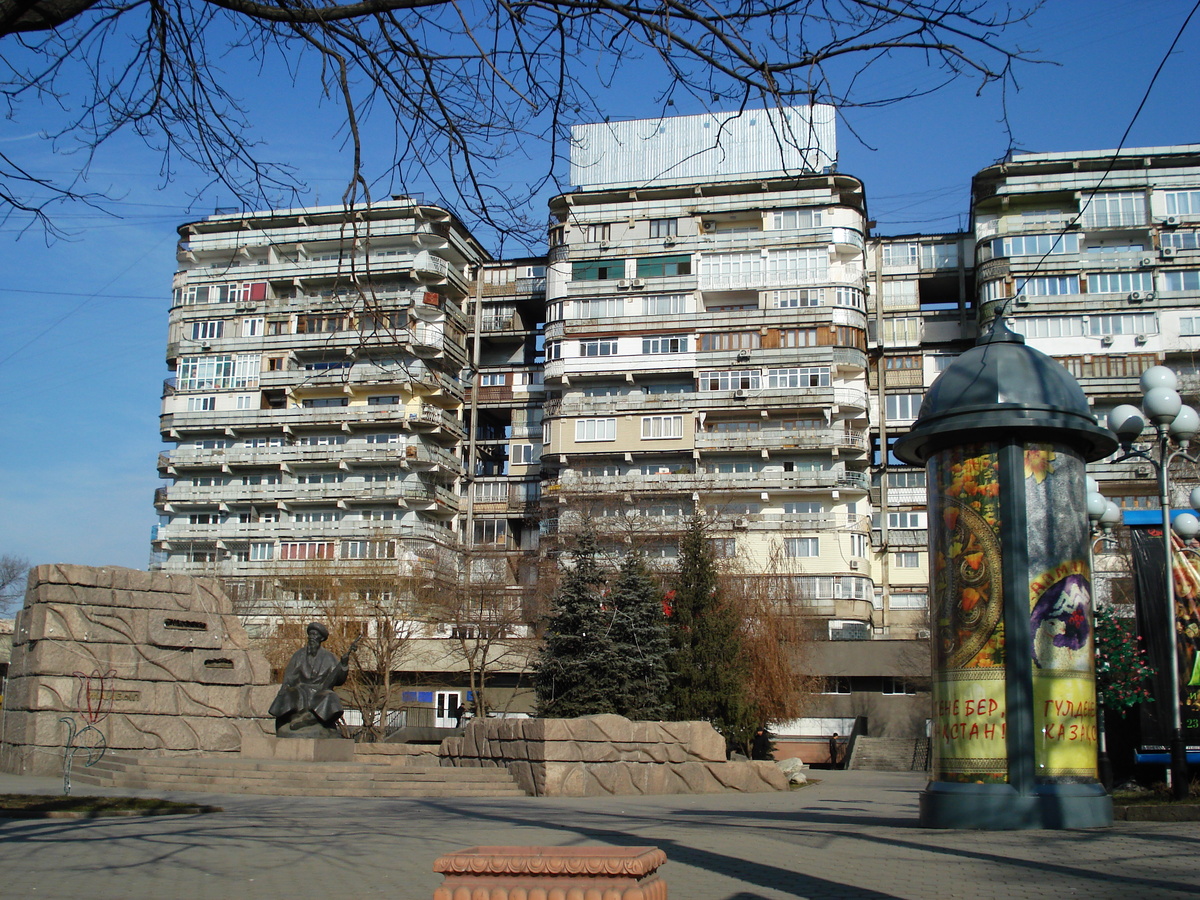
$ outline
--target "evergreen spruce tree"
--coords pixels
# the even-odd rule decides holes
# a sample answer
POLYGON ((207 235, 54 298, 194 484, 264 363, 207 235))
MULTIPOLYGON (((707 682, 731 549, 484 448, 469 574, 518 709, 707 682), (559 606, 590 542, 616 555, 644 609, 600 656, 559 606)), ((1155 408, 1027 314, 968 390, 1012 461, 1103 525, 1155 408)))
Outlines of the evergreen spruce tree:
POLYGON ((611 614, 604 597, 604 579, 596 561, 596 541, 593 533, 585 531, 577 538, 573 564, 564 574, 554 597, 541 651, 535 666, 534 680, 538 716, 562 718, 614 712, 612 674, 617 656, 611 637, 611 614))
POLYGON ((675 720, 708 720, 725 738, 730 747, 746 746, 759 722, 754 722, 754 711, 746 697, 750 662, 743 656, 740 638, 740 617, 736 609, 721 596, 717 573, 703 520, 698 514, 692 518, 680 544, 680 566, 670 620, 669 690, 667 697, 675 720))
POLYGON ((667 718, 666 694, 668 686, 667 655, 669 648, 668 624, 663 612, 662 589, 649 574, 640 553, 634 552, 626 557, 606 599, 606 605, 613 615, 610 635, 615 655, 612 676, 615 712, 635 720, 657 720, 667 718))

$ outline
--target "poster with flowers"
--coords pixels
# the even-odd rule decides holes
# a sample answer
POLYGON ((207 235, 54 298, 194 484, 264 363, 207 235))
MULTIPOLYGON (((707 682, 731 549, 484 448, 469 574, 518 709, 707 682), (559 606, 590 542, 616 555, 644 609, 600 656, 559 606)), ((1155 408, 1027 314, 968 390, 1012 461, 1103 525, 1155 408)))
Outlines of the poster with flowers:
POLYGON ((935 780, 970 782, 1002 782, 1007 780, 1005 672, 1005 643, 999 531, 999 457, 996 443, 947 448, 929 462, 930 504, 931 588, 935 668, 933 738, 935 780))
POLYGON ((1029 585, 1035 776, 1042 783, 1095 779, 1097 772, 1097 727, 1091 575, 1086 555, 1089 532, 1083 510, 1085 471, 1083 458, 1065 446, 1039 442, 1024 446, 1024 481, 1028 535, 1029 585))

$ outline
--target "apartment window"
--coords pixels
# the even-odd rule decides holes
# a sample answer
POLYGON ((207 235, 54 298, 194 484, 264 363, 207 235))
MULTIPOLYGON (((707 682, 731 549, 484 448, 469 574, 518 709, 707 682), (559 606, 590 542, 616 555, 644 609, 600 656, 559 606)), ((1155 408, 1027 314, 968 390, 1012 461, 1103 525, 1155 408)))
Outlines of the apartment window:
POLYGON ((1016 290, 1016 295, 1035 296, 1053 296, 1075 294, 1080 293, 1078 276, 1039 276, 1026 279, 1017 283, 1016 290))
POLYGON ((911 551, 893 553, 893 565, 897 568, 920 568, 920 553, 911 551))
POLYGON ((1046 317, 1022 317, 1011 320, 1013 330, 1029 338, 1044 338, 1075 337, 1084 335, 1084 319, 1079 316, 1050 316, 1046 317))
POLYGON ((301 472, 296 475, 296 482, 299 484, 336 484, 343 483, 345 479, 345 473, 340 471, 318 472, 301 472))
POLYGON ((920 356, 907 355, 902 356, 889 356, 885 358, 885 369, 891 371, 913 371, 922 369, 922 360, 920 356))
POLYGON ((253 337, 262 335, 264 332, 264 317, 250 317, 242 319, 241 328, 241 337, 253 337))
POLYGON ((549 445, 551 443, 552 435, 552 429, 551 427, 552 423, 547 421, 542 423, 542 442, 543 446, 549 445))
POLYGON ((275 436, 271 437, 247 438, 243 444, 248 448, 256 449, 269 448, 277 448, 285 446, 285 442, 283 436, 275 436))
POLYGON ((1164 272, 1164 289, 1170 291, 1195 291, 1200 290, 1200 270, 1179 270, 1164 272))
POLYGON ((1200 316, 1186 316, 1180 318, 1180 334, 1183 336, 1195 336, 1200 335, 1200 316))
POLYGON ((890 420, 908 420, 917 418, 924 394, 910 393, 912 394, 887 394, 886 399, 886 417, 890 420))
POLYGON ((757 331, 739 331, 710 334, 701 334, 700 339, 701 352, 760 349, 761 343, 761 334, 757 331))
POLYGON ((1111 273, 1088 273, 1088 292, 1093 294, 1110 293, 1128 293, 1134 291, 1152 291, 1154 287, 1153 274, 1149 272, 1115 272, 1111 273))
POLYGON ((562 358, 562 350, 563 342, 558 340, 547 341, 544 346, 546 361, 552 361, 557 360, 562 358))
POLYGON ((994 256, 1037 256, 1073 253, 1079 252, 1079 235, 1074 232, 1058 234, 1027 234, 997 239, 991 242, 992 249, 994 256))
POLYGON ((582 357, 596 357, 613 356, 617 355, 617 341, 609 339, 594 339, 590 340, 581 340, 579 344, 579 355, 582 357))
POLYGON ((580 419, 575 421, 575 442, 611 441, 615 440, 615 418, 595 418, 591 419, 580 419))
POLYGON ((223 320, 209 320, 205 321, 192 322, 191 337, 192 341, 206 341, 221 338, 223 334, 223 328, 224 324, 223 320))
POLYGON ((1164 194, 1166 211, 1168 215, 1187 215, 1200 214, 1200 190, 1188 190, 1184 191, 1165 191, 1164 194))
POLYGON ((261 354, 214 354, 201 356, 186 356, 181 358, 178 371, 177 386, 180 391, 205 390, 219 390, 257 388, 261 362, 261 354))
POLYGON ((926 485, 926 473, 922 470, 913 469, 909 470, 892 470, 887 473, 887 483, 889 487, 901 489, 924 489, 926 485))
POLYGON ((281 542, 279 559, 286 560, 332 559, 335 555, 335 544, 331 542, 281 542))
POLYGON ((1088 201, 1081 215, 1081 223, 1085 228, 1102 227, 1121 227, 1145 225, 1145 195, 1138 191, 1097 193, 1088 201))
POLYGON ((828 252, 824 249, 797 249, 768 250, 767 261, 767 271, 778 279, 801 281, 822 280, 827 277, 829 259, 828 252))
POLYGON ((249 546, 249 559, 252 561, 265 561, 273 559, 275 547, 273 542, 251 542, 249 546))
POLYGON ((592 243, 611 240, 611 224, 607 223, 596 223, 582 226, 582 234, 584 241, 592 243))
POLYGON ((476 519, 474 523, 474 543, 479 544, 504 544, 507 536, 507 520, 476 519))
POLYGON ((261 301, 266 299, 266 282, 259 283, 236 283, 205 285, 192 285, 181 290, 179 298, 184 305, 231 302, 235 303, 261 301))
POLYGON ((902 679, 894 676, 884 676, 883 683, 882 693, 889 696, 900 695, 916 695, 916 688, 902 679))
POLYGON ((936 244, 921 244, 921 267, 926 268, 950 268, 957 267, 959 263, 959 247, 957 243, 940 243, 936 244))
POLYGON ((574 310, 576 318, 607 318, 621 316, 623 308, 624 300, 619 298, 595 298, 578 300, 574 301, 574 310))
POLYGON ((920 245, 916 243, 890 243, 884 245, 882 249, 882 263, 884 267, 917 266, 920 259, 920 245))
POLYGON ((335 397, 331 398, 315 398, 302 400, 302 408, 321 408, 344 407, 349 406, 349 399, 345 397, 335 397))
POLYGON ((267 331, 267 335, 284 335, 290 333, 289 324, 288 320, 271 320, 266 323, 267 331))
POLYGON ((347 443, 347 436, 343 434, 320 434, 316 435, 303 435, 295 440, 296 446, 332 446, 343 445, 347 443))
POLYGON ((665 218, 661 219, 649 219, 649 237, 652 239, 673 237, 677 235, 677 219, 671 218, 665 218))
POLYGON ((825 510, 823 504, 817 501, 792 501, 783 503, 784 514, 795 515, 819 516, 824 514, 825 510))
POLYGON ((743 460, 741 461, 730 461, 711 463, 707 465, 706 470, 711 473, 730 474, 751 474, 761 470, 761 463, 743 460))
POLYGON ((397 559, 396 542, 391 540, 351 540, 342 542, 341 559, 397 559))
POLYGON ((235 402, 236 409, 241 410, 246 410, 258 408, 257 395, 247 394, 236 395, 235 402))
POLYGON ((881 332, 882 343, 886 345, 908 345, 920 343, 923 333, 923 327, 922 318, 915 317, 900 317, 885 319, 881 332))
POLYGON ((221 521, 219 513, 211 513, 193 513, 189 515, 189 524, 196 525, 219 525, 221 521))
POLYGON ((677 439, 682 438, 683 434, 682 416, 650 416, 641 418, 641 434, 643 439, 677 439))
POLYGON ((809 558, 819 556, 819 537, 799 537, 797 538, 785 538, 785 555, 790 558, 809 558))
POLYGON ((812 430, 825 428, 827 424, 823 418, 816 417, 808 418, 784 419, 780 421, 780 427, 785 430, 812 430))
POLYGON ((817 328, 807 328, 805 329, 784 329, 780 331, 780 347, 790 349, 818 346, 817 328))
POLYGON ((711 433, 734 434, 749 433, 761 431, 762 426, 759 420, 743 421, 717 421, 709 420, 706 424, 705 432, 711 433))
POLYGON ((1178 250, 1187 250, 1200 249, 1200 231, 1179 230, 1171 232, 1162 232, 1161 237, 1161 247, 1166 248, 1172 248, 1178 250))
POLYGON ((737 545, 736 538, 732 537, 708 538, 708 544, 713 557, 717 559, 735 559, 737 556, 737 545))
POLYGON ((794 209, 790 210, 776 210, 767 217, 767 225, 770 230, 784 230, 821 227, 823 220, 823 211, 818 209, 794 209))
POLYGON ((713 278, 721 278, 736 277, 746 279, 760 279, 764 261, 760 251, 743 251, 740 252, 703 254, 699 261, 699 273, 702 277, 713 278))
POLYGON ((919 306, 918 283, 912 280, 893 280, 882 283, 881 298, 884 309, 899 308, 911 308, 919 306))
POLYGON ((216 407, 216 397, 212 396, 196 397, 187 397, 187 412, 206 411, 213 411, 216 407))
POLYGON ((398 444, 403 443, 403 437, 398 433, 368 433, 365 437, 366 444, 398 444))
POLYGON ((404 480, 404 475, 402 472, 389 470, 371 472, 369 471, 363 473, 362 480, 366 483, 387 483, 400 482, 404 480))
POLYGON ((860 310, 865 310, 866 306, 864 293, 860 288, 844 287, 837 287, 834 294, 836 305, 843 307, 848 307, 860 310))
POLYGON ((373 395, 367 397, 367 406, 383 406, 400 405, 400 395, 373 395))
POLYGON ((690 275, 692 271, 690 255, 682 255, 678 256, 671 256, 638 258, 636 268, 636 275, 640 278, 677 276, 690 275))
POLYGON ((687 313, 690 307, 689 301, 690 297, 686 294, 663 294, 643 297, 643 314, 647 316, 660 316, 681 315, 687 313))
POLYGON ((926 513, 922 512, 889 512, 887 515, 887 522, 890 529, 910 530, 913 529, 922 529, 926 527, 926 513))
POLYGON ((269 472, 246 474, 242 476, 241 483, 245 486, 274 485, 281 483, 281 474, 276 471, 269 472))
POLYGON ((861 558, 866 558, 869 554, 869 542, 867 536, 863 534, 852 533, 850 536, 850 553, 852 557, 861 558))
POLYGON ((593 260, 572 263, 572 280, 577 281, 610 280, 624 278, 625 265, 624 260, 593 260))
POLYGON ((398 509, 367 509, 363 511, 363 519, 367 521, 400 521, 403 517, 403 512, 398 509))
POLYGON ((806 289, 772 291, 772 308, 800 308, 817 307, 824 304, 825 290, 820 288, 806 289))
POLYGON ((1115 314, 1113 315, 1094 315, 1089 318, 1089 330, 1091 335, 1116 335, 1158 333, 1157 320, 1155 314, 1115 314))
POLYGON ((508 482, 500 481, 498 482, 475 482, 474 487, 474 498, 480 502, 498 502, 507 501, 508 493, 508 482))
POLYGON ((718 391, 745 389, 759 389, 761 381, 761 374, 759 370, 743 370, 739 371, 716 371, 700 373, 698 380, 698 390, 703 391, 718 391))
POLYGON ((293 512, 292 520, 297 523, 313 524, 316 523, 329 523, 341 521, 341 511, 334 509, 306 509, 293 512))
POLYGON ((932 356, 934 371, 939 374, 947 369, 957 357, 957 355, 943 354, 936 354, 932 356))
POLYGON ((344 317, 340 315, 327 315, 302 315, 297 318, 297 333, 303 334, 324 333, 330 333, 343 330, 344 317))
MULTIPOLYGON (((843 694, 848 695, 852 693, 850 679, 845 676, 832 676, 823 678, 822 693, 827 694, 843 694)), ((832 622, 831 624, 831 638, 832 636, 832 622)))
POLYGON ((928 607, 928 595, 924 592, 906 592, 892 594, 890 600, 890 607, 894 609, 923 609, 928 607))
POLYGON ((506 385, 506 373, 501 372, 499 373, 482 373, 480 376, 480 387, 500 387, 506 385))
POLYGON ((772 389, 807 387, 821 387, 830 385, 830 367, 799 367, 797 368, 775 369, 767 369, 767 388, 772 389))
POLYGON ((688 352, 689 335, 659 335, 642 338, 642 354, 663 354, 688 352))

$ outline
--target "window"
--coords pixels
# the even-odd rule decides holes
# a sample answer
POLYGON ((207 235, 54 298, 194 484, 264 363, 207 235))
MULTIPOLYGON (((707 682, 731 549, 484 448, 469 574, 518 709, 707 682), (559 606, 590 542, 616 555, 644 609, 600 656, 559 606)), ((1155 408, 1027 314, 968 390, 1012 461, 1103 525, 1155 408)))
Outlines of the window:
POLYGON ((367 397, 367 406, 378 406, 399 405, 400 401, 399 395, 375 395, 367 397))
POLYGON ((477 519, 474 523, 474 540, 476 544, 504 544, 507 536, 507 520, 477 519))
POLYGON ((341 511, 334 509, 306 509, 304 510, 298 510, 293 513, 292 520, 297 523, 328 523, 341 521, 341 511))
POLYGON ((884 245, 882 249, 882 263, 884 267, 915 266, 919 263, 920 253, 920 245, 916 243, 890 243, 884 245))
POLYGON ((790 558, 810 558, 819 556, 819 537, 800 537, 798 538, 785 538, 785 555, 790 558))
POLYGON ((664 316, 681 315, 689 312, 689 295, 685 294, 663 294, 643 297, 643 314, 647 316, 664 316))
MULTIPOLYGON (((822 693, 827 694, 845 694, 847 695, 852 693, 850 679, 846 676, 832 676, 823 678, 822 693)), ((831 623, 830 634, 832 640, 833 638, 833 623, 831 623)), ((838 623, 840 632, 840 625, 844 623, 838 623)))
POLYGON ((673 218, 666 218, 662 219, 649 219, 649 235, 651 239, 673 237, 677 235, 677 220, 673 218))
POLYGON ((1200 270, 1180 270, 1164 272, 1164 289, 1170 291, 1195 291, 1200 290, 1200 270))
POLYGON ((642 354, 660 354, 688 352, 689 335, 657 335, 659 336, 644 337, 642 341, 642 354))
POLYGON ((737 551, 736 538, 732 537, 708 538, 708 544, 714 558, 719 559, 735 559, 737 556, 737 551))
POLYGON ((818 346, 817 328, 807 328, 805 329, 784 329, 780 331, 780 347, 791 349, 818 346))
POLYGON ((189 515, 189 523, 193 525, 219 525, 221 521, 219 513, 210 512, 208 513, 193 513, 189 515))
POLYGON ((773 250, 767 252, 767 272, 777 280, 804 281, 824 280, 827 276, 829 259, 828 251, 824 249, 797 249, 773 250))
POLYGON ((497 373, 481 373, 480 378, 480 387, 497 387, 506 385, 506 373, 501 372, 497 373))
POLYGON ((1171 232, 1162 232, 1161 237, 1161 247, 1166 248, 1173 248, 1177 250, 1185 250, 1200 249, 1200 231, 1192 231, 1180 230, 1171 232))
POLYGON ((699 275, 708 278, 737 278, 755 280, 762 278, 763 258, 760 251, 743 251, 741 252, 703 254, 699 261, 699 275))
POLYGON ((206 341, 221 338, 223 334, 224 321, 220 320, 209 320, 207 321, 198 321, 192 323, 191 340, 196 341, 206 341))
POLYGON ((761 345, 761 336, 759 331, 745 331, 705 334, 700 335, 700 347, 703 352, 758 349, 761 345))
POLYGON ((287 560, 333 559, 335 554, 335 544, 331 542, 281 542, 279 559, 287 560))
POLYGON ((1076 294, 1080 292, 1078 276, 1038 276, 1016 282, 1016 295, 1035 296, 1051 296, 1076 294))
POLYGON ((299 446, 331 446, 342 445, 346 443, 348 438, 343 434, 320 434, 316 435, 304 435, 296 439, 295 443, 299 446))
POLYGON ((301 404, 303 408, 322 408, 345 407, 349 405, 349 399, 346 397, 335 397, 331 398, 320 398, 304 399, 301 404))
POLYGON ((701 372, 698 381, 698 390, 703 391, 750 389, 758 389, 760 385, 761 373, 757 370, 744 370, 740 371, 723 371, 701 372))
POLYGON ((888 512, 887 517, 888 527, 892 529, 922 529, 926 527, 926 514, 923 512, 888 512))
POLYGON ((1079 233, 1071 232, 1062 234, 1034 234, 1020 235, 996 239, 991 242, 992 251, 995 256, 1037 256, 1073 253, 1079 252, 1079 233))
POLYGON ((249 559, 252 561, 264 561, 273 559, 275 548, 273 542, 251 542, 249 546, 249 559))
POLYGON ((638 258, 636 268, 636 276, 641 278, 690 275, 692 271, 691 264, 691 258, 688 254, 679 256, 671 256, 638 258))
POLYGON ((772 308, 800 308, 817 307, 823 305, 825 294, 824 289, 818 288, 806 289, 772 291, 772 308))
POLYGON ((890 607, 894 609, 923 609, 928 607, 928 595, 924 592, 906 592, 892 594, 890 600, 890 607))
POLYGON ((623 260, 592 260, 572 263, 572 280, 579 281, 606 280, 620 279, 624 277, 625 264, 623 260))
POLYGON ((178 369, 177 388, 181 391, 242 389, 257 388, 261 362, 261 354, 215 354, 200 356, 185 356, 181 358, 178 369))
POLYGON ((211 411, 215 410, 216 404, 216 400, 215 396, 195 397, 187 397, 187 412, 206 411, 211 411))
POLYGON ((910 488, 919 489, 924 489, 926 485, 926 471, 911 468, 910 470, 892 470, 887 473, 887 483, 890 488, 906 489, 910 488))
POLYGON ((601 340, 597 339, 590 340, 581 340, 579 346, 579 353, 581 357, 592 357, 615 356, 617 353, 617 341, 610 339, 601 340))
POLYGON ((242 319, 241 332, 241 337, 250 337, 259 336, 264 333, 264 321, 263 317, 251 317, 242 319))
POLYGON ((887 394, 886 399, 886 418, 890 420, 909 420, 917 418, 924 394, 914 394, 887 394))
POLYGON ((882 282, 881 300, 884 308, 912 308, 919 306, 918 283, 914 280, 893 280, 882 282))
POLYGON ((1180 334, 1183 336, 1195 336, 1200 335, 1200 316, 1186 316, 1180 318, 1180 334))
POLYGON ((937 244, 925 244, 921 246, 921 268, 950 268, 957 267, 959 263, 959 248, 957 243, 941 243, 937 244))
POLYGON ((864 292, 860 288, 846 287, 838 286, 835 290, 835 302, 837 306, 849 307, 861 310, 866 309, 864 292))
POLYGON ((885 695, 915 695, 916 691, 915 687, 909 684, 902 679, 894 676, 883 676, 883 682, 882 693, 885 695))
POLYGON ((389 540, 352 540, 342 542, 341 559, 397 559, 396 542, 389 540))
POLYGON ((862 534, 852 533, 850 536, 850 553, 852 557, 865 558, 869 555, 869 542, 867 536, 862 534))
POLYGON ((584 241, 592 243, 604 241, 609 241, 611 238, 611 225, 608 223, 596 223, 583 226, 581 230, 584 241))
POLYGON ((248 394, 236 395, 235 405, 237 410, 246 410, 258 408, 256 395, 248 394))
POLYGON ((204 285, 192 285, 177 292, 176 298, 185 305, 232 302, 239 303, 261 301, 266 299, 266 282, 258 283, 235 283, 204 285))
POLYGON ((297 333, 304 334, 337 332, 344 329, 344 317, 339 314, 319 314, 317 315, 302 315, 297 317, 297 333))
POLYGON ((1029 338, 1050 338, 1082 336, 1084 332, 1084 322, 1081 316, 1050 316, 1040 317, 1034 316, 1017 318, 1010 320, 1013 330, 1029 338))
POLYGON ((1128 293, 1134 291, 1152 291, 1154 287, 1153 274, 1149 272, 1116 272, 1112 273, 1088 273, 1088 292, 1093 294, 1108 293, 1128 293))
POLYGON ((897 552, 893 554, 893 565, 897 568, 920 568, 920 552, 906 551, 904 552, 897 552))
POLYGON ((821 387, 830 385, 830 367, 802 367, 804 368, 767 369, 767 387, 772 389, 806 387, 821 387))
POLYGON ((363 519, 367 521, 400 521, 403 517, 403 512, 398 509, 367 509, 363 511, 363 519))
POLYGON ((597 418, 593 419, 580 419, 575 421, 575 438, 576 442, 609 441, 615 440, 615 418, 597 418))
POLYGON ((247 438, 245 442, 245 446, 252 449, 273 448, 277 448, 285 446, 285 439, 281 436, 274 436, 270 437, 247 438))
POLYGON ((345 472, 339 471, 318 472, 320 471, 299 472, 296 476, 296 483, 301 484, 336 484, 343 483, 345 479, 345 472))
POLYGON ((1168 215, 1187 215, 1200 214, 1200 190, 1183 190, 1179 191, 1165 191, 1164 194, 1166 211, 1168 215))
POLYGON ((624 302, 623 298, 595 298, 578 300, 574 301, 574 310, 576 318, 607 318, 621 315, 624 302))
POLYGON ((1157 317, 1151 313, 1135 314, 1092 315, 1089 319, 1089 332, 1093 335, 1116 335, 1158 333, 1157 317))
POLYGON ((1086 204, 1081 215, 1081 223, 1085 228, 1104 227, 1121 227, 1141 225, 1145 224, 1145 197, 1143 193, 1134 191, 1096 193, 1086 204))
POLYGON ((480 502, 503 502, 508 500, 508 484, 504 481, 497 482, 475 482, 474 487, 474 498, 480 502))
POLYGON ((268 472, 247 474, 243 475, 241 483, 245 486, 272 485, 281 483, 281 474, 276 471, 270 471, 268 472))
POLYGON ((895 317, 884 320, 881 332, 882 344, 901 345, 910 345, 920 343, 923 335, 923 323, 920 317, 914 316, 910 317, 895 317))
POLYGON ((771 213, 767 219, 767 227, 771 230, 780 230, 821 227, 823 220, 823 210, 817 209, 794 209, 792 210, 778 210, 771 213))
POLYGON ((365 437, 366 444, 396 444, 403 443, 402 436, 398 433, 368 433, 365 437))
POLYGON ((643 417, 641 421, 642 425, 641 432, 643 439, 678 439, 683 437, 683 416, 653 416, 643 417))

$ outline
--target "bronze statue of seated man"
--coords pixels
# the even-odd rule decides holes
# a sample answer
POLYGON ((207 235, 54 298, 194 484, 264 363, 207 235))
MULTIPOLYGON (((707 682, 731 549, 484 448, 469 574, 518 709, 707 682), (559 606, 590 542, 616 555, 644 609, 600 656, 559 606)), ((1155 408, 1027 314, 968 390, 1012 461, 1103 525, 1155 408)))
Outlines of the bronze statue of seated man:
POLYGON ((350 656, 359 644, 357 638, 340 660, 320 645, 328 638, 328 628, 314 621, 307 626, 307 644, 293 654, 285 669, 280 689, 268 711, 276 719, 276 737, 319 738, 340 736, 336 726, 344 711, 341 702, 334 689, 346 681, 350 656))

